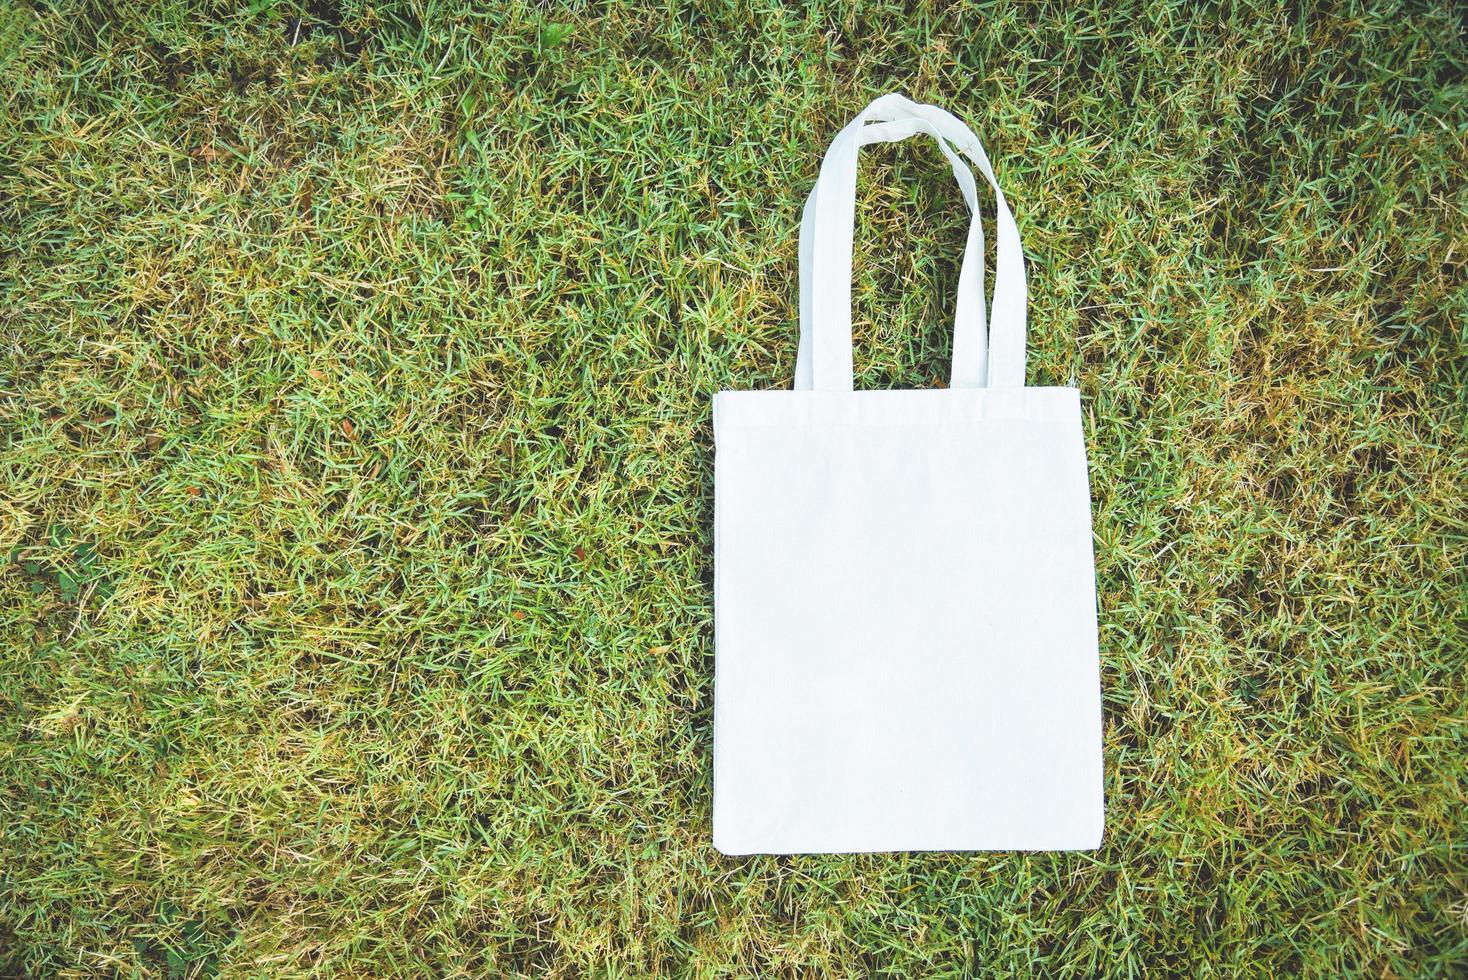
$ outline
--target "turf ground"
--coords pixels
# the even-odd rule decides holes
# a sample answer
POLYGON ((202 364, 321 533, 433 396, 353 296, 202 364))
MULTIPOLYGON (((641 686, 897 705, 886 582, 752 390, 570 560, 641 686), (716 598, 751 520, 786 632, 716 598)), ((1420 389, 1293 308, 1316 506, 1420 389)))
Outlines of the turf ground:
MULTIPOLYGON (((0 0, 0 893, 0 973, 30 976, 574 975, 1446 975, 1468 971, 1468 584, 1468 94, 1464 12, 1446 4, 694 4, 241 3, 0 0), (1032 266, 1030 383, 1078 383, 1086 403, 1101 611, 1109 831, 1097 853, 724 858, 710 847, 712 393, 790 384, 796 348, 796 221, 827 141, 867 99, 891 88, 953 108, 983 135, 1017 212, 1032 266)), ((910 142, 867 154, 857 237, 857 361, 864 386, 930 386, 944 376, 962 203, 935 149, 910 142)))

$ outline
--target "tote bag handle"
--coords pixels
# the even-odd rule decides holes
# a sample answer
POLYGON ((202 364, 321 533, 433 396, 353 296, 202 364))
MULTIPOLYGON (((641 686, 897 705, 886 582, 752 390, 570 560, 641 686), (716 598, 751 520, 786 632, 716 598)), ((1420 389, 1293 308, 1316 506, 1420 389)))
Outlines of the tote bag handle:
POLYGON ((800 335, 795 390, 853 390, 850 288, 858 150, 867 143, 899 141, 922 131, 934 137, 949 161, 972 214, 959 280, 954 329, 951 387, 958 388, 1024 386, 1027 284, 1018 230, 981 143, 961 121, 936 106, 915 103, 896 93, 875 99, 836 136, 824 159, 819 177, 807 201, 802 218, 799 255, 801 288, 800 335), (983 290, 984 239, 976 184, 966 159, 976 165, 994 190, 997 212, 997 264, 989 331, 986 336, 983 290))

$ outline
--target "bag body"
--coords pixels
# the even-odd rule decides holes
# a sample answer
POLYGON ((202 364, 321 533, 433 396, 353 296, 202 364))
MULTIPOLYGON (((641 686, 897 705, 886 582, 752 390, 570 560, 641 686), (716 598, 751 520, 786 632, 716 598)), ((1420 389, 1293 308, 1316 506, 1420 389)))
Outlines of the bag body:
POLYGON ((964 125, 942 110, 890 94, 873 102, 834 140, 806 206, 801 231, 801 339, 794 391, 721 392, 715 396, 715 615, 714 844, 726 854, 1094 848, 1103 829, 1101 715, 1091 516, 1079 395, 1076 389, 1024 387, 1025 280, 1018 232, 981 146, 964 125), (851 362, 850 277, 857 152, 864 143, 899 140, 923 131, 939 140, 974 214, 958 288, 952 387, 937 390, 853 391, 851 362), (987 330, 982 291, 983 234, 973 176, 967 159, 995 186, 998 243, 994 296, 987 330))

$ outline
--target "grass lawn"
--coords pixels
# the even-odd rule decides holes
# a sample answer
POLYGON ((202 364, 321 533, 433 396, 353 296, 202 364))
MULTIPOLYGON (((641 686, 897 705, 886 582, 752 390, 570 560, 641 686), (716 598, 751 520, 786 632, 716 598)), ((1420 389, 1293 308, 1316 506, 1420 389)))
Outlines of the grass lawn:
MULTIPOLYGON (((0 976, 566 975, 1462 975, 1468 966, 1468 17, 1450 4, 809 4, 571 4, 0 0, 0 976), (798 213, 829 139, 869 98, 893 88, 952 108, 985 139, 1025 235, 1032 293, 1029 382, 1080 385, 1087 417, 1101 613, 1108 833, 1096 853, 724 858, 711 847, 711 395, 719 389, 788 387, 796 354, 798 213)), ((865 154, 857 248, 857 368, 865 387, 933 386, 947 376, 948 327, 964 218, 960 195, 935 147, 911 141, 865 154)))

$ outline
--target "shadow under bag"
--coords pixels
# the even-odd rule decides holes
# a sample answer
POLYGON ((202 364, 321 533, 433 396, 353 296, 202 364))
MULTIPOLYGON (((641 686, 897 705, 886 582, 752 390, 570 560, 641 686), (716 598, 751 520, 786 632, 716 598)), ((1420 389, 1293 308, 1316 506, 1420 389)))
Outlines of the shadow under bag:
POLYGON ((943 110, 892 94, 875 100, 835 137, 804 211, 800 239, 801 333, 794 391, 721 392, 716 394, 714 844, 728 854, 928 850, 1081 849, 1099 846, 1104 821, 1101 716, 1091 516, 1079 394, 1074 387, 1024 387, 1026 282, 1018 231, 982 146, 965 125, 943 110), (857 157, 862 144, 902 140, 919 132, 935 138, 952 166, 973 216, 958 286, 950 389, 853 391, 850 295, 857 157), (989 328, 985 325, 982 227, 975 181, 966 159, 995 187, 997 265, 989 328))

